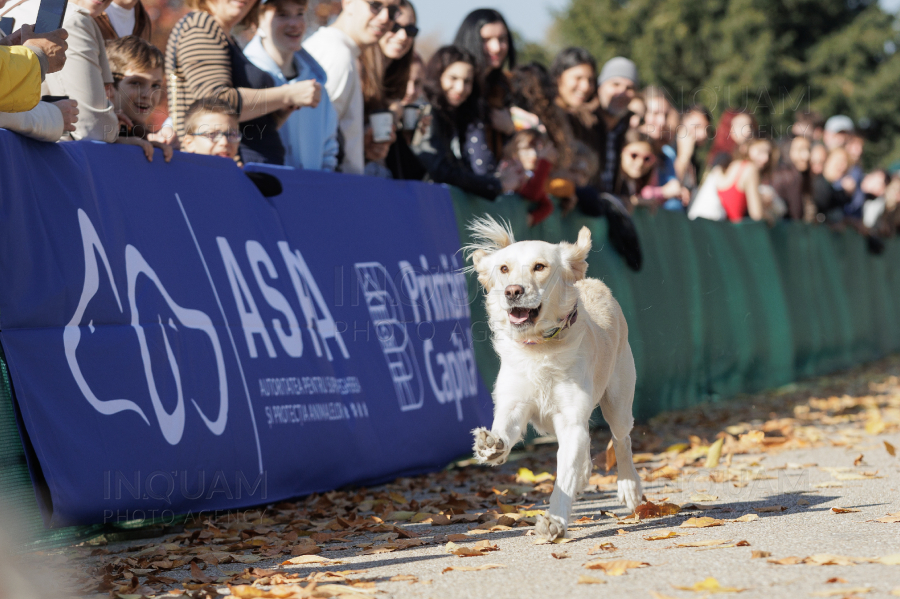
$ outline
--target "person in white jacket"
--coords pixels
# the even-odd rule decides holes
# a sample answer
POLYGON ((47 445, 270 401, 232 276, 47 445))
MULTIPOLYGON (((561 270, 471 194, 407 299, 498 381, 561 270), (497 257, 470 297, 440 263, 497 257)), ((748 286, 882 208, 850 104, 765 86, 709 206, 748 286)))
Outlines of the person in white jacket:
POLYGON ((25 112, 9 113, 0 112, 0 127, 40 141, 51 142, 57 142, 65 132, 74 131, 78 113, 77 100, 61 100, 53 103, 41 102, 33 109, 25 112))
MULTIPOLYGON (((270 74, 278 86, 298 81, 314 80, 323 87, 327 79, 325 72, 312 56, 300 47, 306 25, 304 17, 306 0, 268 0, 263 2, 257 34, 244 49, 244 54, 254 65, 270 74)), ((302 169, 334 171, 337 167, 339 150, 338 133, 338 115, 327 94, 323 93, 317 106, 301 107, 293 112, 279 130, 285 153, 285 165, 302 169)))
POLYGON ((339 127, 343 140, 343 158, 340 168, 343 173, 363 174, 365 165, 364 150, 365 125, 363 92, 358 63, 362 49, 375 44, 389 31, 400 8, 401 0, 342 0, 342 11, 333 25, 319 29, 304 42, 303 46, 319 63, 326 72, 328 79, 325 87, 339 117, 339 127))

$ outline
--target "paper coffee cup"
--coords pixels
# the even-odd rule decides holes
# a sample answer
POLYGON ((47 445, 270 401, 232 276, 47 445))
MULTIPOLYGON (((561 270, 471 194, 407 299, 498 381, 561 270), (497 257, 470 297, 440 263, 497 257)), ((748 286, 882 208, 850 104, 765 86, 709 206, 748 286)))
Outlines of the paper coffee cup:
POLYGON ((378 142, 385 142, 390 141, 394 125, 394 116, 392 112, 377 112, 370 114, 369 119, 373 132, 373 141, 378 142))
POLYGON ((403 108, 403 129, 406 131, 415 131, 419 121, 421 113, 421 107, 417 105, 405 105, 403 108))

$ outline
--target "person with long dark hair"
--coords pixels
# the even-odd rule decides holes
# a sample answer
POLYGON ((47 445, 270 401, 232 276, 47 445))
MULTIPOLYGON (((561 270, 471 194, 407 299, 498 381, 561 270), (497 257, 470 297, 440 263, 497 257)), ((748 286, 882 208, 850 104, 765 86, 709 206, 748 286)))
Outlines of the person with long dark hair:
POLYGON ((425 95, 430 104, 430 123, 419 127, 413 139, 412 149, 428 172, 428 179, 437 183, 444 183, 456 186, 467 192, 492 200, 501 194, 515 190, 521 185, 523 176, 522 169, 507 163, 502 164, 497 173, 483 174, 475 172, 470 156, 466 156, 462 136, 482 119, 479 98, 479 84, 476 74, 477 62, 470 53, 454 46, 444 46, 437 51, 426 66, 425 84, 425 95))
POLYGON ((468 14, 455 35, 454 45, 469 52, 475 58, 476 74, 480 91, 478 99, 484 103, 487 117, 481 131, 470 132, 468 146, 477 153, 482 152, 482 164, 476 166, 476 172, 489 173, 495 168, 494 158, 502 155, 504 143, 516 132, 509 110, 512 103, 510 85, 506 74, 516 66, 516 53, 510 29, 501 13, 492 9, 478 9, 468 14), (483 143, 479 137, 484 137, 483 143))

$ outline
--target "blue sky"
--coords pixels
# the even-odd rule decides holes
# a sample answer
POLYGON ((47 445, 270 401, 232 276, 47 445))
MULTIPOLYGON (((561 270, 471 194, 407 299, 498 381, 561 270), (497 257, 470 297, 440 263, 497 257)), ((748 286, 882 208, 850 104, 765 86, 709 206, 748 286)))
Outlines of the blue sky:
MULTIPOLYGON (((542 42, 547 28, 552 22, 551 9, 560 10, 568 6, 568 0, 494 0, 486 2, 475 0, 412 0, 416 7, 419 19, 419 26, 424 35, 439 34, 441 43, 450 43, 459 25, 466 14, 477 8, 488 7, 497 9, 502 13, 512 28, 521 33, 527 40, 542 42)), ((900 0, 880 0, 882 7, 895 13, 900 7, 900 0)))

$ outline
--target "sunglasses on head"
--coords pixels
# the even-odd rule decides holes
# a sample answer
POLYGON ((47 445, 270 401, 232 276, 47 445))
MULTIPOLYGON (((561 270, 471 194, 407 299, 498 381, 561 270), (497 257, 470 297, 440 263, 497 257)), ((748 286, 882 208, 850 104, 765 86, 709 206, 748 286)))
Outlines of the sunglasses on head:
POLYGON ((419 31, 418 27, 414 25, 410 25, 402 26, 398 23, 395 22, 391 29, 392 33, 397 33, 401 30, 405 30, 406 34, 409 38, 415 38, 419 31))
POLYGON ((630 156, 632 160, 642 159, 645 164, 653 160, 654 156, 650 154, 643 154, 631 152, 630 156))
POLYGON ((367 4, 368 4, 373 15, 379 15, 385 8, 388 12, 388 16, 391 21, 393 21, 398 13, 400 8, 399 5, 395 5, 387 6, 384 2, 376 0, 372 1, 366 0, 367 4))

